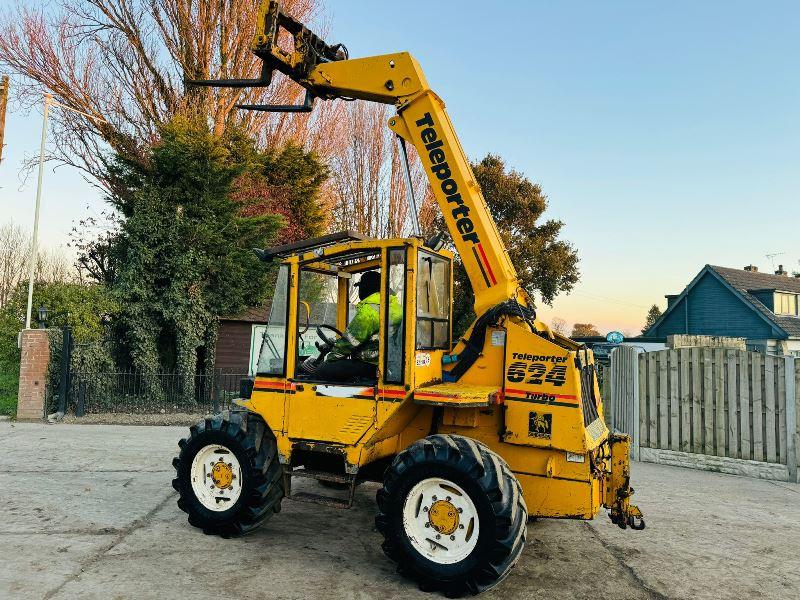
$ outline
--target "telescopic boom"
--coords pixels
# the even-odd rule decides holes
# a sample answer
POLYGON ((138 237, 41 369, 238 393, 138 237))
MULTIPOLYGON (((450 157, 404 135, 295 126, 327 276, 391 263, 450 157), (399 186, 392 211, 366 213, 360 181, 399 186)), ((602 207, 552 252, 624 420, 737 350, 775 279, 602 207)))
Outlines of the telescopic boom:
POLYGON ((303 25, 282 12, 279 2, 264 0, 260 8, 252 50, 264 62, 259 79, 202 80, 189 83, 218 87, 266 87, 270 85, 274 71, 279 71, 306 89, 305 103, 298 105, 240 105, 245 109, 283 112, 309 112, 316 99, 356 99, 394 105, 398 113, 389 120, 389 129, 416 148, 447 226, 474 289, 476 314, 481 315, 491 308, 511 299, 528 306, 532 302, 519 286, 516 273, 441 99, 431 90, 417 61, 406 52, 354 59, 350 59, 344 45, 329 45, 303 25), (279 46, 284 40, 292 42, 292 51, 279 46))

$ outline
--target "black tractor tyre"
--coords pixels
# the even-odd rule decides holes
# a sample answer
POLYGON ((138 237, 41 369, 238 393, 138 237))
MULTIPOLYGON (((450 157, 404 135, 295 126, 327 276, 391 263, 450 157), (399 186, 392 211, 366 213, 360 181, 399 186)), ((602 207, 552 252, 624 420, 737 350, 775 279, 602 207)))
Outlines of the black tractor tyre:
POLYGON ((397 456, 385 474, 383 487, 377 492, 378 513, 375 526, 384 537, 382 548, 387 556, 397 564, 398 573, 417 582, 422 591, 441 592, 450 597, 477 594, 489 589, 504 579, 519 558, 524 547, 528 515, 520 484, 503 459, 479 441, 457 435, 432 435, 414 443, 397 456), (406 499, 414 486, 430 478, 445 479, 461 487, 473 503, 479 519, 478 542, 467 557, 453 564, 443 564, 430 560, 414 547, 403 524, 403 512, 406 499))
POLYGON ((285 492, 282 466, 279 461, 276 440, 272 432, 260 416, 243 410, 233 410, 207 418, 190 428, 190 436, 179 441, 180 454, 172 461, 177 473, 171 484, 179 492, 178 507, 188 514, 188 522, 208 534, 219 535, 226 538, 246 534, 257 528, 273 514, 279 512, 285 492), (197 497, 192 487, 191 474, 192 463, 198 452, 210 445, 220 445, 230 449, 240 464, 242 476, 241 490, 238 498, 230 508, 222 511, 213 511, 205 507, 197 497))

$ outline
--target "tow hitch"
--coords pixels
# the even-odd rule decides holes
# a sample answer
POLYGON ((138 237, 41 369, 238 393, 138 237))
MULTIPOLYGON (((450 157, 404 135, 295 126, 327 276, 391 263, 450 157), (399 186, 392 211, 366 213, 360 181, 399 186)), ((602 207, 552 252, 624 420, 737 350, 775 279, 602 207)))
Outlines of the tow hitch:
POLYGON ((610 450, 610 473, 606 472, 605 485, 604 506, 609 509, 609 516, 612 522, 622 529, 630 528, 634 530, 642 530, 646 527, 641 510, 637 506, 630 503, 630 498, 634 493, 634 489, 630 487, 630 437, 625 434, 609 434, 608 443, 610 450))

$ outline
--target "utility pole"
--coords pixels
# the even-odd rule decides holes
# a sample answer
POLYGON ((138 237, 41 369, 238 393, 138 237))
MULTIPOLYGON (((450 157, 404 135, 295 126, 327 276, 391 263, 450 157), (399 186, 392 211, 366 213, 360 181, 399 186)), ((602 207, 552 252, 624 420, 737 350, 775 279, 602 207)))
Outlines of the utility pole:
POLYGON ((9 91, 9 78, 5 74, 0 82, 0 163, 2 162, 2 158, 4 142, 4 137, 6 117, 6 113, 9 91))

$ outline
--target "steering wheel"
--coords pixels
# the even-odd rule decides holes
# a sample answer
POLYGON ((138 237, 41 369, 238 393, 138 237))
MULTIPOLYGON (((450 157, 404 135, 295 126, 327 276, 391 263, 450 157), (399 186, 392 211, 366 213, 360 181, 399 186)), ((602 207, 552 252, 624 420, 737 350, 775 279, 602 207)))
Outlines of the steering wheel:
POLYGON ((336 339, 343 337, 343 333, 336 328, 327 324, 323 324, 316 328, 317 335, 324 341, 324 345, 322 345, 318 342, 314 343, 319 351, 326 353, 332 349, 335 343, 336 339), (325 335, 324 330, 326 329, 336 334, 337 337, 332 339, 325 335))

